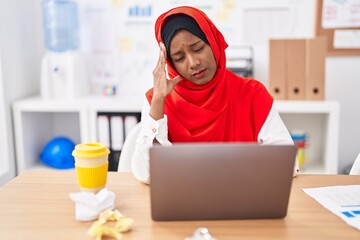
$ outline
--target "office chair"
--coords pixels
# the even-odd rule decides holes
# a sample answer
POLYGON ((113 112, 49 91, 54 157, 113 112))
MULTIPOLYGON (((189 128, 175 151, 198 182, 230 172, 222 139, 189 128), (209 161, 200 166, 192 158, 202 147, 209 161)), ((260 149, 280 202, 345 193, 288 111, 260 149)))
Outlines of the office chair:
POLYGON ((360 175, 360 153, 359 153, 355 161, 354 162, 349 174, 350 175, 360 175))
POLYGON ((131 161, 134 150, 135 152, 136 140, 138 135, 141 130, 141 122, 139 122, 129 133, 126 137, 122 148, 119 160, 118 168, 118 172, 130 172, 132 171, 131 166, 131 161))

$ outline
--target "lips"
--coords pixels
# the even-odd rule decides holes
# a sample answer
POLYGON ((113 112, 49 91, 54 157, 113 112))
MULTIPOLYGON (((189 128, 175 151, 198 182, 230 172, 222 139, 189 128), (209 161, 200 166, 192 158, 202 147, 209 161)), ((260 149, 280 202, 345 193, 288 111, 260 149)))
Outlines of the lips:
POLYGON ((199 71, 194 73, 193 76, 196 78, 200 78, 204 77, 205 73, 206 73, 206 69, 203 69, 199 71))

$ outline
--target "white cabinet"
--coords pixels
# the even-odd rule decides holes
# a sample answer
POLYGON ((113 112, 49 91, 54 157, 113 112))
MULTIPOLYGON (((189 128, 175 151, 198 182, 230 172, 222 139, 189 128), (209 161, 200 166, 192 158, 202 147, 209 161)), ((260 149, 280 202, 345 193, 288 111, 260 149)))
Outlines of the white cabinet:
POLYGON ((76 143, 96 141, 97 135, 96 121, 98 112, 141 112, 142 102, 136 99, 108 98, 87 98, 70 101, 62 100, 42 100, 38 97, 34 97, 14 102, 13 107, 13 114, 15 134, 16 157, 18 174, 27 169, 47 167, 39 161, 39 157, 45 145, 53 138, 59 136, 64 136, 68 137, 76 143))
POLYGON ((56 136, 67 136, 76 142, 85 141, 89 139, 87 127, 87 114, 85 105, 81 102, 51 101, 42 101, 36 97, 15 102, 13 105, 13 114, 15 134, 15 142, 18 173, 20 173, 26 169, 41 167, 42 165, 39 161, 39 157, 42 150, 46 143, 56 136))
POLYGON ((289 131, 301 129, 308 134, 309 142, 307 149, 307 162, 303 163, 302 173, 317 173, 338 174, 338 150, 340 107, 339 103, 336 101, 276 101, 275 105, 289 131))
MULTIPOLYGON (((97 140, 97 118, 98 114, 103 112, 122 113, 140 113, 144 99, 128 96, 123 98, 107 98, 103 97, 93 98, 88 98, 72 101, 58 100, 44 101, 37 97, 22 100, 18 101, 13 104, 13 109, 15 132, 16 156, 19 173, 27 169, 43 166, 38 159, 41 152, 46 143, 54 137, 61 135, 68 136, 77 143, 97 140)), ((310 144, 308 148, 308 163, 304 164, 304 173, 337 173, 338 169, 338 152, 339 104, 335 101, 276 101, 275 104, 281 116, 289 130, 294 129, 301 129, 307 132, 310 137, 310 144)))
POLYGON ((105 98, 89 99, 87 100, 88 120, 88 126, 89 140, 94 141, 101 142, 106 145, 110 149, 109 162, 109 171, 117 171, 120 156, 124 140, 129 132, 141 119, 141 108, 144 100, 133 96, 128 96, 121 98, 105 98), (103 125, 100 128, 100 117, 105 117, 107 124, 103 125))

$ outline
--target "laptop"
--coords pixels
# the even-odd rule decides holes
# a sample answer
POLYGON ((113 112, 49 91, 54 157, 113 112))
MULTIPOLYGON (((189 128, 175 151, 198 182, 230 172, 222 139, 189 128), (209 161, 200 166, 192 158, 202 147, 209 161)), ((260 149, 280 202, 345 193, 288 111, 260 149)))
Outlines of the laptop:
POLYGON ((262 145, 249 143, 179 143, 168 147, 154 145, 150 150, 150 187, 151 215, 153 220, 158 221, 183 220, 215 220, 284 218, 287 214, 288 205, 296 156, 296 147, 292 145, 262 145))

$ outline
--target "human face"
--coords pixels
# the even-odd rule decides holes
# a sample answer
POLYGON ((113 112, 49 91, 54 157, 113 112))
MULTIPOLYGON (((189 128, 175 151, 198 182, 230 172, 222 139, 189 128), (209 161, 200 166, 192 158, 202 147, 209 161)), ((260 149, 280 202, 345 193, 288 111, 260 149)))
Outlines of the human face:
POLYGON ((170 56, 174 66, 177 72, 184 78, 198 85, 202 85, 207 83, 211 81, 215 74, 217 69, 216 61, 210 46, 199 38, 188 31, 184 30, 178 30, 174 35, 170 43, 170 56))

